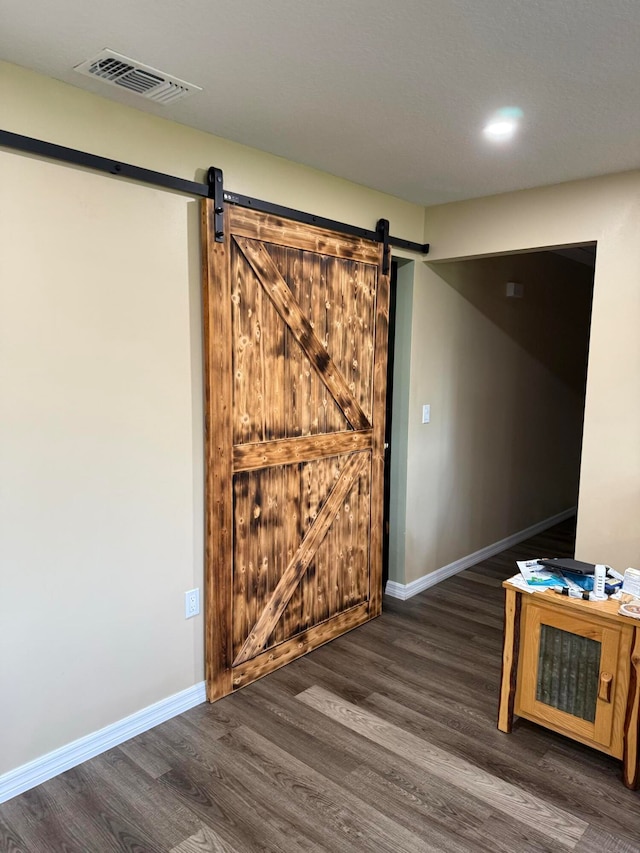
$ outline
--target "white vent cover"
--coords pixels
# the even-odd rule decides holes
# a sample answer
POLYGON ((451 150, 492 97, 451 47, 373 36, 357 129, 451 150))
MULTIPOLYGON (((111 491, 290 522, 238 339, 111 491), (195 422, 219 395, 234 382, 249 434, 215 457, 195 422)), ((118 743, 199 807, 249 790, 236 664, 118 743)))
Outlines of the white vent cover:
POLYGON ((87 76, 100 78, 105 82, 118 86, 153 101, 163 104, 170 104, 194 92, 202 91, 201 87, 191 84, 108 49, 104 49, 97 56, 74 67, 75 71, 87 76))

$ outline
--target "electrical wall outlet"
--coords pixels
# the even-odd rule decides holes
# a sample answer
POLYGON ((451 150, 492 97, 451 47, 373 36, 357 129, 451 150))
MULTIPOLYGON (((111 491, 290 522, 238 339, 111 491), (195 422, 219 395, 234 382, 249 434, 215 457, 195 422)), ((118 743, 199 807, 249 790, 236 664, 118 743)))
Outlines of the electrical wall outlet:
POLYGON ((185 618, 190 618, 199 614, 200 612, 200 600, 199 587, 185 592, 185 618))

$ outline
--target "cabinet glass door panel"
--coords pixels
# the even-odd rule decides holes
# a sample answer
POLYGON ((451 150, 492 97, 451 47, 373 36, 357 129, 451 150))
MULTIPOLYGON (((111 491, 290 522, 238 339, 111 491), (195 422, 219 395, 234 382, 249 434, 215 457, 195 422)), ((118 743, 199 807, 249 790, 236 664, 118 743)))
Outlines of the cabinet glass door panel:
POLYGON ((536 697, 537 701, 592 723, 595 721, 601 656, 601 643, 588 637, 574 634, 546 624, 540 624, 540 635, 536 697))

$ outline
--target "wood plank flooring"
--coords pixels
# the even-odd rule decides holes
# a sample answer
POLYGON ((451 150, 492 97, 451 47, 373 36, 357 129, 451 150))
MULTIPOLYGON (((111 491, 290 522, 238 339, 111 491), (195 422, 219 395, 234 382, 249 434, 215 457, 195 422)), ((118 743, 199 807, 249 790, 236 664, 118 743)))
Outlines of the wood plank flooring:
POLYGON ((510 736, 496 731, 503 617, 501 581, 515 572, 515 559, 542 554, 572 555, 574 528, 571 520, 478 565, 405 602, 386 599, 383 616, 214 705, 202 705, 0 806, 0 851, 22 853, 98 853, 117 851, 168 853, 233 853, 315 851, 354 853, 359 851, 475 853, 561 853, 640 853, 640 794, 623 788, 619 762, 522 720, 510 736))

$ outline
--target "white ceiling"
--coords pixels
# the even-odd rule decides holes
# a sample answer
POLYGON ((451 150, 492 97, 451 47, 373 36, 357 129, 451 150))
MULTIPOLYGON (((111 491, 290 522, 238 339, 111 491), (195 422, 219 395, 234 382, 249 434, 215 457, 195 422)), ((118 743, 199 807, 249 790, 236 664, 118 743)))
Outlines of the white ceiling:
POLYGON ((434 204, 640 167, 640 0, 358 0, 114 0, 101 4, 79 0, 0 0, 0 57, 137 108, 298 161, 421 204, 434 204), (71 68, 107 47, 202 87, 204 91, 168 107, 153 104, 110 85, 80 76, 71 68), (488 115, 503 106, 519 106, 525 114, 519 137, 509 145, 491 146, 480 134, 488 115))

